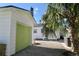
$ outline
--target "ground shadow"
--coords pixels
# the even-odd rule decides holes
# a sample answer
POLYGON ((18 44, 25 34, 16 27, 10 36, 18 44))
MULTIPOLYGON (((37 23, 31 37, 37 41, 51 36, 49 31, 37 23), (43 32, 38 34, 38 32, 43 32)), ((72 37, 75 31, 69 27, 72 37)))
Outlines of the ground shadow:
POLYGON ((63 56, 63 53, 67 50, 61 49, 54 49, 42 47, 33 46, 29 46, 29 47, 24 49, 21 51, 20 51, 13 56, 63 56))

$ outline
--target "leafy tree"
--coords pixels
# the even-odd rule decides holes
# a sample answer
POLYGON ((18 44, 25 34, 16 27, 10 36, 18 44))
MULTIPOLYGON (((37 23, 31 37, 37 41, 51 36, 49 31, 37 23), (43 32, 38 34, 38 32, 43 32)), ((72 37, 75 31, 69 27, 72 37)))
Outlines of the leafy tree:
POLYGON ((79 28, 78 29, 79 25, 79 4, 75 3, 69 3, 71 4, 65 3, 67 4, 61 4, 64 6, 64 10, 63 14, 68 20, 70 28, 71 28, 72 40, 74 48, 74 52, 75 52, 79 53, 79 38, 78 40, 79 36, 78 38, 79 28))
POLYGON ((79 27, 78 29, 79 25, 79 4, 77 3, 57 3, 59 4, 55 3, 53 4, 48 4, 48 8, 46 13, 43 17, 44 24, 43 22, 44 27, 43 27, 45 30, 45 32, 50 33, 52 29, 52 33, 54 33, 58 28, 65 29, 69 27, 71 28, 72 41, 74 49, 74 52, 77 52, 78 55, 79 51, 79 27), (68 20, 64 21, 64 19, 65 18, 68 20))
POLYGON ((46 14, 43 15, 43 25, 44 33, 46 36, 47 38, 49 34, 54 34, 55 37, 57 37, 55 32, 57 29, 63 31, 62 30, 65 32, 66 32, 65 28, 66 29, 64 25, 64 21, 60 19, 63 19, 62 16, 60 16, 62 12, 61 13, 61 9, 63 12, 63 9, 59 8, 60 4, 48 4, 48 8, 46 14), (58 7, 58 5, 59 5, 59 6, 58 7), (58 29, 58 28, 59 28, 60 29, 58 29))

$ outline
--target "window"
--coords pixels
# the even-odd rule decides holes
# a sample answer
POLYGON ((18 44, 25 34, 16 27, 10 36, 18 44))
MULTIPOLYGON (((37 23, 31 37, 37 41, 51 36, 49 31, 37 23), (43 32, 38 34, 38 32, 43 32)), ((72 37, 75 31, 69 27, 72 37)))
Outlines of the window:
POLYGON ((34 29, 34 33, 37 33, 37 29, 34 29))

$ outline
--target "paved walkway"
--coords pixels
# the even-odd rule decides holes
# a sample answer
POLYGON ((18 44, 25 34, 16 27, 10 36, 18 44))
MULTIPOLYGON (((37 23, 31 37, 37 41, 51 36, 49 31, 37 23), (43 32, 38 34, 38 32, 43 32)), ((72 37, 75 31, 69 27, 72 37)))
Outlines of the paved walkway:
POLYGON ((21 51, 15 54, 15 56, 62 56, 62 54, 65 50, 63 45, 62 44, 62 43, 55 41, 35 41, 36 45, 35 43, 34 45, 24 49, 24 50, 21 51))

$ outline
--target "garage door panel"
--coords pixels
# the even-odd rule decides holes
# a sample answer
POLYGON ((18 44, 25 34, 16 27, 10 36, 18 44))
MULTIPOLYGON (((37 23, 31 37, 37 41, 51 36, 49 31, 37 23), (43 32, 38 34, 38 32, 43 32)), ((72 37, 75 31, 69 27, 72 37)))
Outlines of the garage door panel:
POLYGON ((16 52, 21 51, 19 50, 23 49, 29 45, 31 38, 32 33, 31 32, 31 27, 25 26, 21 24, 17 24, 16 33, 16 52))

